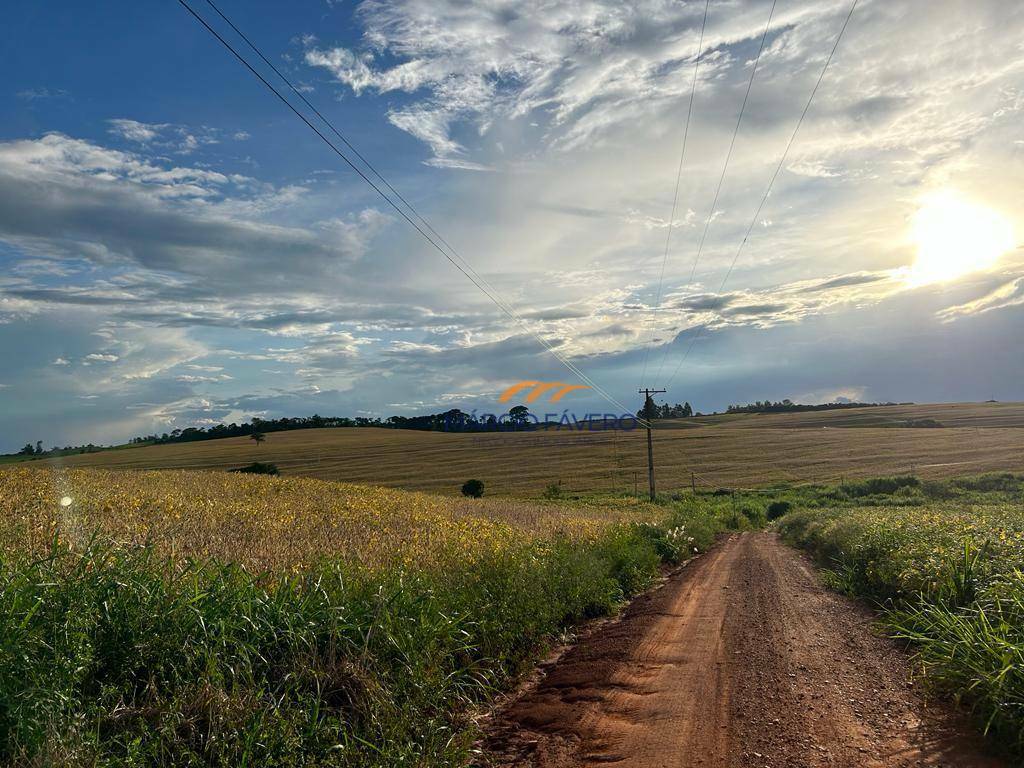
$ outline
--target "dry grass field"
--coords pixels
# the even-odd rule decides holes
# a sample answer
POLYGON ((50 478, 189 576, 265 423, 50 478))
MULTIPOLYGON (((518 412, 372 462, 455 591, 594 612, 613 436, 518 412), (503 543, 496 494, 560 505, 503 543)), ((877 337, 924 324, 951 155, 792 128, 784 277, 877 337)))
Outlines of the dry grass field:
MULTIPOLYGON (((785 414, 742 414, 662 422, 654 435, 660 491, 689 486, 692 472, 699 486, 757 487, 778 483, 813 483, 908 472, 933 478, 1024 468, 1024 402, 898 406, 785 414), (944 428, 913 428, 904 426, 909 419, 935 419, 944 428)), ((485 482, 488 495, 536 496, 549 483, 560 482, 567 491, 633 490, 635 476, 642 490, 645 482, 645 443, 642 429, 628 432, 541 432, 486 434, 464 434, 376 429, 327 429, 270 433, 262 446, 244 438, 145 447, 54 459, 45 463, 75 467, 103 467, 113 469, 226 469, 257 461, 276 462, 283 474, 455 494, 464 480, 474 476, 485 482)))

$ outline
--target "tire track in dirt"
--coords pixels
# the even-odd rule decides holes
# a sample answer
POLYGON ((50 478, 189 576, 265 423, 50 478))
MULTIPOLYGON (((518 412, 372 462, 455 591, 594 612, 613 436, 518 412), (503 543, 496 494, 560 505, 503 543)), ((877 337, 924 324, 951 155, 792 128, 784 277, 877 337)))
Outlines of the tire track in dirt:
POLYGON ((672 577, 662 588, 635 600, 620 621, 604 626, 566 653, 537 684, 497 713, 486 744, 494 765, 546 768, 611 765, 627 768, 769 768, 958 766, 964 768, 996 768, 1004 763, 985 754, 978 738, 947 705, 926 702, 909 682, 907 658, 893 643, 872 632, 870 611, 824 589, 806 560, 769 533, 735 534, 672 577))

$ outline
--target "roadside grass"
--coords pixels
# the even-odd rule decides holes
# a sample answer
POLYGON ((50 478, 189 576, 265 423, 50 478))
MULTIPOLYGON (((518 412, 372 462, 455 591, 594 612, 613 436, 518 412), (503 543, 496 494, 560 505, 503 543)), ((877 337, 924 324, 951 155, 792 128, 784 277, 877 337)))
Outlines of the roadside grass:
POLYGON ((856 499, 844 501, 845 507, 799 509, 781 518, 779 530, 788 541, 807 550, 830 569, 825 575, 829 585, 848 594, 870 600, 882 610, 882 621, 894 637, 906 641, 915 651, 915 660, 926 681, 971 709, 995 744, 1017 756, 1024 756, 1024 506, 1021 501, 1024 476, 1002 473, 913 486, 897 484, 892 496, 894 504, 885 506, 878 494, 868 494, 873 506, 859 506, 856 499))
POLYGON ((206 473, 49 473, 19 469, 0 471, 0 763, 12 765, 433 767, 466 765, 476 736, 472 714, 535 662, 549 644, 587 618, 607 614, 652 583, 661 568, 710 547, 718 531, 754 523, 722 499, 692 498, 649 506, 624 497, 543 504, 445 498, 310 480, 206 473))

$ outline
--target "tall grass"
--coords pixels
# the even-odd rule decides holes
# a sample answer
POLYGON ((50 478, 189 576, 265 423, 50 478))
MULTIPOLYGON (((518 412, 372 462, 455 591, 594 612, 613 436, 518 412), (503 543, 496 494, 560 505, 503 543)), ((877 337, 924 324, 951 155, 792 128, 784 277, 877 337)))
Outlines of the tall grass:
POLYGON ((562 541, 525 545, 448 571, 358 571, 334 561, 294 576, 256 576, 237 566, 212 563, 171 564, 148 549, 111 549, 95 544, 76 554, 58 548, 45 558, 0 565, 0 754, 4 759, 56 763, 151 765, 290 765, 304 762, 346 766, 457 765, 470 745, 461 715, 520 670, 552 634, 586 617, 604 613, 648 584, 662 561, 651 536, 626 527, 585 545, 562 541))
MULTIPOLYGON (((726 521, 716 506, 695 502, 660 508, 662 523, 628 522, 584 512, 578 526, 569 505, 546 507, 550 521, 535 520, 513 505, 504 518, 493 505, 479 518, 460 506, 446 515, 427 497, 372 492, 335 484, 301 485, 316 494, 300 505, 290 483, 271 479, 209 476, 213 488, 234 491, 224 505, 239 511, 249 499, 280 516, 321 514, 315 522, 295 521, 298 534, 289 538, 276 520, 261 527, 251 515, 235 521, 208 504, 210 493, 153 495, 171 481, 140 472, 134 493, 128 477, 117 477, 116 493, 104 493, 104 478, 78 477, 74 527, 45 505, 26 476, 6 489, 19 491, 29 515, 6 529, 0 556, 0 763, 13 765, 434 767, 466 765, 474 746, 472 712, 527 669, 551 641, 586 618, 606 614, 651 583, 661 566, 707 548, 726 521), (55 515, 48 547, 18 526, 55 515), (125 519, 159 530, 165 538, 138 543, 125 519), (181 528, 180 520, 198 520, 213 537, 204 552, 201 535, 181 528), (367 538, 346 541, 331 555, 340 525, 367 538), (420 516, 409 518, 399 510, 401 498, 413 501, 420 516), (180 513, 173 524, 158 529, 160 510, 180 513), (437 526, 430 536, 409 522, 437 526), (350 557, 363 544, 373 556, 350 557), (226 551, 240 554, 235 562, 220 555, 226 551), (246 559, 246 545, 259 555, 246 559)), ((173 474, 198 488, 202 476, 173 474)))
POLYGON ((1024 507, 1004 501, 1007 493, 1018 493, 1020 477, 988 477, 951 482, 934 497, 948 499, 947 490, 953 494, 954 501, 934 501, 925 506, 836 509, 806 509, 784 516, 779 529, 788 540, 809 550, 830 569, 829 582, 844 592, 873 600, 882 610, 882 619, 894 636, 911 644, 925 679, 971 708, 995 742, 1017 756, 1024 756, 1024 572, 1024 507), (956 494, 970 494, 970 506, 956 501, 956 494))

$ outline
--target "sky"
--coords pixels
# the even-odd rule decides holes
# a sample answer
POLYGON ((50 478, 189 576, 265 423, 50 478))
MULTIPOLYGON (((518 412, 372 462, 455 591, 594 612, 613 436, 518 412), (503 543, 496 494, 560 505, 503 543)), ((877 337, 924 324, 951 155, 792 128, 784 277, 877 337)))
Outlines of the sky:
MULTIPOLYGON (((218 1, 218 6, 491 287, 513 318, 477 288, 248 72, 178 2, 89 4, 57 0, 7 8, 0 105, 0 452, 42 439, 44 446, 113 441, 193 425, 298 415, 408 416, 451 408, 501 413, 498 393, 519 380, 580 382, 559 357, 598 385, 533 410, 581 414, 637 408, 639 386, 669 389, 660 399, 708 411, 755 400, 969 401, 1022 399, 1024 305, 1024 5, 1003 0, 860 0, 783 164, 783 153, 850 9, 850 0, 598 1, 344 0, 218 1)), ((258 64, 205 0, 190 0, 197 11, 258 64)))

